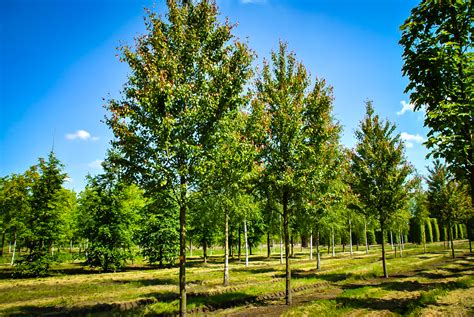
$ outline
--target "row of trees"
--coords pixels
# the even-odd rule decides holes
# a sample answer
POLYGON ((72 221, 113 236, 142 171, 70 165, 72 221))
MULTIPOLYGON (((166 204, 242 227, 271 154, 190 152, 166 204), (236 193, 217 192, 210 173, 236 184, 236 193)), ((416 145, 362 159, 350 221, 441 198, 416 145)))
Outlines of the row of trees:
MULTIPOLYGON (((472 143, 465 143, 465 137, 472 138, 472 123, 470 101, 469 86, 464 81, 464 73, 472 70, 472 54, 465 60, 463 55, 451 65, 464 72, 456 76, 456 86, 426 92, 424 79, 415 75, 423 61, 415 59, 425 48, 417 37, 424 29, 422 19, 437 5, 426 0, 403 27, 406 63, 404 70, 413 82, 407 89, 415 89, 412 97, 418 108, 426 104, 428 113, 427 125, 439 131, 430 133, 429 146, 436 146, 435 155, 445 158, 448 166, 437 162, 430 172, 426 194, 404 155, 404 145, 393 124, 380 118, 369 101, 366 106, 366 114, 356 133, 357 144, 353 150, 347 150, 339 142, 341 127, 332 115, 333 98, 332 89, 322 78, 312 81, 305 67, 283 42, 254 76, 254 53, 232 34, 233 24, 219 22, 217 6, 213 1, 194 2, 169 0, 166 18, 149 11, 146 21, 147 34, 136 38, 135 47, 122 46, 121 60, 130 66, 130 74, 120 99, 107 100, 105 106, 109 114, 105 121, 115 135, 102 175, 91 178, 78 200, 78 226, 81 237, 87 240, 87 263, 110 269, 129 258, 132 244, 138 244, 149 260, 173 263, 176 250, 174 242, 179 238, 180 296, 180 315, 186 315, 186 251, 189 240, 207 249, 220 234, 224 247, 224 285, 229 284, 229 256, 232 240, 243 231, 245 251, 253 233, 257 240, 266 233, 268 244, 273 236, 281 237, 284 247, 286 274, 286 303, 291 304, 291 247, 296 237, 310 237, 311 245, 315 236, 318 269, 320 265, 319 248, 323 236, 329 236, 333 245, 337 233, 348 238, 351 253, 353 237, 359 236, 362 223, 367 246, 370 223, 380 230, 384 276, 388 276, 385 258, 386 236, 401 243, 409 229, 409 218, 413 216, 421 221, 429 216, 438 218, 452 240, 451 229, 455 223, 472 221, 472 207, 468 199, 472 184, 467 181, 472 175, 472 143), (466 109, 471 116, 456 116, 456 124, 449 124, 456 136, 444 137, 447 126, 442 109, 466 109), (422 98, 425 93, 436 98, 422 98), (341 234, 348 227, 349 234, 341 234)), ((33 187, 24 203, 35 210, 55 210, 51 194, 35 204, 33 187)), ((446 13, 462 16, 471 5, 458 1, 454 4, 440 5, 446 13)), ((41 251, 39 260, 56 240, 41 230, 42 238, 34 243, 41 251)), ((463 20, 455 18, 452 22, 458 28, 453 40, 464 37, 463 20)), ((452 50, 464 54, 465 42, 456 42, 452 50)), ((436 15, 433 23, 440 23, 442 16, 436 15)), ((58 180, 54 193, 62 189, 58 180)), ((440 38, 441 43, 451 43, 449 39, 440 38)), ((37 225, 43 229, 46 219, 37 225)))

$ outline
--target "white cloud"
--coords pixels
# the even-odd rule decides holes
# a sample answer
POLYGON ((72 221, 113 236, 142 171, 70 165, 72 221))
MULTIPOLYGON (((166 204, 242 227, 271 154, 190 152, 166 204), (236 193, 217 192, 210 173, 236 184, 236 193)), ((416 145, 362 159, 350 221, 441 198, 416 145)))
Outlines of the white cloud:
POLYGON ((406 148, 413 148, 414 146, 414 144, 410 142, 406 142, 406 148))
POLYGON ((413 147, 413 142, 417 143, 421 143, 425 141, 425 140, 421 135, 417 134, 416 135, 410 134, 406 132, 402 132, 401 134, 401 138, 406 141, 408 142, 407 145, 407 147, 413 147), (409 145, 410 143, 411 145, 411 146, 409 145))
POLYGON ((73 183, 74 181, 71 177, 67 177, 63 180, 67 183, 73 183))
POLYGON ((408 103, 404 100, 401 101, 402 109, 396 113, 398 114, 396 115, 403 115, 405 112, 410 111, 414 111, 414 105, 410 103, 408 103))
POLYGON ((88 166, 89 167, 95 169, 101 169, 102 167, 103 160, 96 159, 98 160, 94 160, 94 161, 87 164, 88 166))
POLYGON ((97 141, 99 138, 95 136, 93 138, 91 135, 88 131, 84 130, 79 130, 74 133, 70 133, 66 134, 66 139, 71 140, 79 139, 82 140, 88 140, 97 141))

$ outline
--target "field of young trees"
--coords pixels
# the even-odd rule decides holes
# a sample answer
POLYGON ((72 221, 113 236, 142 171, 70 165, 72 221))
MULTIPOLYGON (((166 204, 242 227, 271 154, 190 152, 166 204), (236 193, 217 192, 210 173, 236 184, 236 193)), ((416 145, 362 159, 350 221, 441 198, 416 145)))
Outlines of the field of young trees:
POLYGON ((232 34, 234 26, 229 20, 222 23, 214 1, 169 1, 165 18, 150 10, 145 17, 147 33, 136 38, 134 45, 120 47, 120 59, 131 69, 120 99, 103 100, 108 114, 104 121, 114 134, 101 174, 87 177, 87 186, 79 193, 66 189, 64 167, 53 151, 23 173, 0 177, 0 314, 13 315, 64 314, 173 315, 177 314, 268 315, 424 314, 467 315, 474 313, 474 260, 471 241, 474 235, 473 102, 472 3, 468 1, 421 2, 401 28, 404 65, 403 72, 410 80, 407 90, 416 109, 426 109, 425 125, 430 129, 427 144, 434 160, 426 176, 420 176, 405 156, 405 145, 393 123, 380 117, 372 101, 366 101, 366 112, 355 132, 356 145, 351 150, 340 143, 342 128, 333 114, 333 89, 323 78, 313 78, 283 40, 262 65, 256 65, 254 51, 232 34))

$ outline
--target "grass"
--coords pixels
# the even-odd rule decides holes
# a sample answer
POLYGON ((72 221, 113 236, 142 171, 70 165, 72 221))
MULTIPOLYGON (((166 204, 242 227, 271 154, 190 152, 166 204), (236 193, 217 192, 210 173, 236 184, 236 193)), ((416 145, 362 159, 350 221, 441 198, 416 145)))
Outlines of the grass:
MULTIPOLYGON (((294 306, 285 306, 283 301, 284 283, 284 266, 279 261, 279 254, 275 253, 269 260, 265 258, 266 250, 262 249, 250 258, 250 266, 246 268, 244 262, 233 258, 230 265, 230 286, 223 287, 222 258, 218 249, 205 265, 198 255, 190 258, 187 271, 188 293, 188 309, 192 312, 211 310, 213 314, 228 315, 250 314, 300 316, 319 315, 337 316, 344 315, 406 315, 415 316, 439 312, 457 315, 468 315, 474 312, 474 258, 464 255, 454 260, 449 259, 449 251, 444 249, 442 243, 429 244, 428 254, 422 254, 423 247, 408 244, 402 258, 396 257, 388 250, 388 261, 389 279, 381 278, 382 272, 379 247, 372 247, 369 256, 361 249, 352 258, 347 254, 339 254, 334 258, 324 253, 322 259, 322 270, 317 272, 315 260, 309 261, 308 249, 295 248, 296 258, 292 259, 292 288, 299 290, 294 293, 294 306), (440 305, 445 300, 449 305, 440 305)), ((125 307, 128 314, 139 315, 175 314, 178 309, 178 268, 158 269, 137 261, 122 272, 100 274, 85 267, 76 261, 56 265, 50 277, 30 279, 8 279, 10 267, 5 260, 0 266, 0 315, 20 314, 35 315, 56 312, 80 312, 85 309, 88 315, 103 315, 115 310, 119 312, 125 307), (134 303, 142 299, 150 299, 150 304, 128 307, 125 303, 134 303)), ((457 242, 456 247, 459 251, 467 248, 467 242, 457 242)))

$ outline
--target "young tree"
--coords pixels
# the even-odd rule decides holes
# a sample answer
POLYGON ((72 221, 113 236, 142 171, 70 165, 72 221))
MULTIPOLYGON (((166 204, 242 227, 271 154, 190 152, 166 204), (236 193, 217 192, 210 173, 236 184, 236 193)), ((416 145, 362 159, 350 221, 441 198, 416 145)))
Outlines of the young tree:
POLYGON ((275 196, 279 197, 283 212, 283 226, 285 245, 286 279, 286 303, 291 304, 291 289, 290 285, 291 273, 289 260, 290 252, 290 235, 289 228, 291 216, 293 211, 292 204, 294 200, 304 189, 308 180, 312 175, 316 167, 314 163, 322 146, 331 137, 331 131, 337 130, 331 125, 332 89, 327 87, 324 80, 316 80, 314 86, 310 88, 310 79, 304 66, 296 60, 294 53, 288 53, 286 44, 280 43, 279 52, 272 52, 271 63, 264 62, 262 74, 256 83, 256 97, 252 103, 252 114, 259 119, 255 120, 262 123, 262 133, 257 135, 261 138, 257 144, 260 149, 259 165, 263 167, 262 172, 265 180, 275 192, 275 196))
POLYGON ((120 153, 118 163, 150 193, 166 187, 180 209, 180 315, 186 315, 186 283, 185 274, 186 252, 186 214, 190 190, 196 183, 196 168, 211 146, 209 137, 216 131, 216 124, 231 110, 240 106, 242 102, 241 96, 248 78, 250 77, 252 56, 246 45, 238 41, 231 33, 233 26, 228 21, 221 23, 218 19, 218 10, 214 1, 181 1, 169 0, 166 19, 149 12, 146 22, 147 34, 137 38, 135 50, 128 46, 122 47, 122 60, 130 66, 131 72, 121 100, 110 100, 106 107, 110 112, 107 122, 114 134, 113 146, 120 153))
POLYGON ((460 180, 465 180, 470 184, 471 202, 474 197, 474 159, 473 155, 474 147, 474 99, 474 64, 473 41, 474 37, 473 8, 473 2, 469 0, 445 1, 423 0, 418 6, 413 9, 410 16, 401 27, 402 35, 400 42, 404 49, 403 56, 404 60, 403 73, 410 81, 405 91, 411 93, 410 98, 416 110, 426 108, 425 125, 430 128, 427 144, 435 158, 443 157, 460 180))
POLYGON ((428 189, 427 198, 429 211, 440 219, 443 224, 447 225, 447 230, 448 238, 451 242, 452 257, 455 257, 453 241, 452 228, 456 224, 472 217, 473 211, 472 206, 468 198, 467 186, 457 181, 449 170, 447 166, 436 160, 433 167, 428 169, 430 174, 427 179, 428 189))
POLYGON ((404 156, 404 147, 399 135, 392 136, 396 127, 389 122, 380 120, 379 116, 374 114, 374 110, 371 102, 367 102, 366 115, 355 135, 358 142, 352 154, 351 173, 352 177, 351 184, 353 191, 357 194, 365 209, 371 213, 379 221, 382 239, 382 256, 384 277, 388 277, 385 256, 385 231, 394 215, 405 206, 408 196, 406 182, 411 170, 404 156))
POLYGON ((133 230, 138 219, 139 211, 145 204, 141 191, 137 186, 133 185, 127 186, 109 177, 110 175, 105 174, 88 178, 88 183, 79 198, 79 212, 81 216, 80 226, 82 230, 83 237, 89 240, 89 246, 87 250, 87 263, 92 266, 96 266, 105 271, 114 271, 123 267, 126 260, 132 258, 131 248, 133 244, 133 230))
POLYGON ((42 275, 46 274, 52 261, 49 250, 50 251, 54 243, 60 236, 63 219, 63 200, 61 199, 62 185, 67 175, 61 171, 63 166, 52 151, 48 155, 48 160, 41 158, 36 166, 31 168, 28 172, 31 183, 29 200, 30 212, 25 215, 24 220, 24 225, 26 229, 21 236, 30 252, 22 260, 22 264, 17 267, 17 274, 22 275, 42 275))

